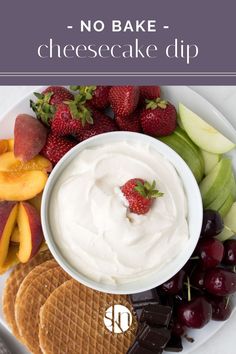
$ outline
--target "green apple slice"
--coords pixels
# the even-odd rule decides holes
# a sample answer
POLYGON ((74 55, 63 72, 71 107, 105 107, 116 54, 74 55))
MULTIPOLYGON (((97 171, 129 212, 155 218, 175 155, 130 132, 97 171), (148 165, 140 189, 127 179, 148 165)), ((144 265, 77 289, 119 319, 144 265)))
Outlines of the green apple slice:
POLYGON ((195 150, 191 148, 191 146, 187 143, 180 137, 173 133, 174 134, 168 136, 159 138, 159 140, 160 140, 166 144, 178 153, 188 165, 196 179, 198 183, 202 180, 203 174, 203 170, 202 163, 200 159, 198 154, 196 154, 195 150))
POLYGON ((220 154, 215 154, 202 150, 201 150, 204 162, 205 175, 208 175, 210 172, 216 165, 220 160, 221 156, 220 154))
POLYGON ((231 150, 235 147, 235 144, 233 143, 218 131, 189 109, 181 103, 179 105, 179 115, 182 125, 189 136, 197 146, 206 151, 213 153, 220 154, 225 153, 231 150))
POLYGON ((234 202, 230 210, 227 215, 226 215, 224 219, 224 223, 226 227, 232 230, 232 232, 236 233, 236 202, 234 202))
POLYGON ((177 112, 177 122, 179 127, 184 130, 184 128, 179 115, 179 112, 177 112))
POLYGON ((236 202, 234 202, 231 207, 229 211, 225 217, 224 218, 224 225, 225 225, 223 230, 216 238, 223 242, 233 237, 236 233, 236 202))
POLYGON ((186 142, 191 150, 194 150, 195 154, 197 155, 199 160, 200 160, 202 167, 203 171, 205 169, 203 155, 202 157, 202 153, 198 146, 192 141, 184 130, 179 127, 178 126, 174 132, 174 136, 175 135, 179 137, 186 142))
POLYGON ((218 234, 216 238, 222 242, 223 242, 231 238, 235 235, 234 232, 233 232, 229 229, 226 227, 225 226, 223 230, 219 235, 218 234))
POLYGON ((216 198, 213 202, 208 205, 206 205, 206 209, 210 209, 215 210, 220 212, 222 216, 226 215, 227 213, 230 209, 235 199, 234 195, 235 193, 235 181, 233 173, 232 172, 230 180, 228 184, 223 184, 222 188, 220 189, 218 194, 216 198))
POLYGON ((225 217, 230 210, 233 204, 235 199, 231 193, 226 199, 222 206, 218 209, 218 212, 222 215, 220 216, 225 217))
MULTIPOLYGON (((226 158, 222 158, 212 170, 202 181, 200 184, 200 189, 203 201, 203 203, 204 207, 209 206, 218 196, 220 192, 225 186, 229 186, 230 181, 232 176, 232 167, 231 160, 226 158)), ((228 187, 229 189, 227 195, 230 193, 230 187, 228 187)), ((223 203, 225 199, 221 201, 223 205, 223 203)))

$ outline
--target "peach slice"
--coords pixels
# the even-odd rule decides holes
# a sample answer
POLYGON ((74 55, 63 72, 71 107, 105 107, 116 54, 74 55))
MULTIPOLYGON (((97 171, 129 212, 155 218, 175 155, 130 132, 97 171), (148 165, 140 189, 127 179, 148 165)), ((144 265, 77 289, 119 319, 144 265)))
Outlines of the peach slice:
POLYGON ((34 197, 34 198, 29 200, 29 203, 36 208, 36 209, 39 213, 40 215, 41 211, 41 207, 42 197, 42 193, 39 194, 34 197))
POLYGON ((17 223, 19 228, 20 236, 20 245, 18 255, 19 260, 23 263, 25 263, 35 255, 39 250, 41 245, 44 238, 39 214, 35 208, 30 204, 26 202, 21 202, 19 206, 19 210, 17 219, 17 223))
POLYGON ((48 177, 46 173, 42 171, 30 171, 10 172, 0 171, 0 199, 10 201, 22 201, 34 198, 38 194, 44 189, 46 182, 48 177))
POLYGON ((46 142, 47 136, 47 130, 45 126, 39 121, 33 117, 26 114, 22 114, 17 116, 15 123, 14 132, 14 153, 17 158, 24 162, 26 162, 30 160, 37 155, 42 149, 46 142))
POLYGON ((14 244, 10 244, 8 251, 8 253, 6 259, 4 263, 0 268, 0 275, 1 275, 7 271, 10 268, 15 265, 19 263, 19 260, 17 256, 17 253, 19 249, 19 246, 14 244))
POLYGON ((5 140, 0 140, 0 154, 2 154, 8 151, 8 140, 3 139, 5 140))
POLYGON ((52 166, 51 162, 42 156, 38 155, 36 156, 32 159, 27 162, 23 162, 17 159, 12 151, 11 152, 7 152, 1 155, 0 156, 0 171, 20 171, 35 170, 39 170, 47 172, 49 172, 52 170, 52 166))
POLYGON ((7 257, 8 250, 10 241, 10 238, 16 222, 18 206, 16 202, 4 201, 0 203, 0 267, 2 267, 7 257))
POLYGON ((20 237, 18 225, 17 227, 16 225, 12 233, 10 240, 11 242, 18 243, 20 242, 20 237))
POLYGON ((14 139, 10 139, 6 140, 8 141, 8 150, 6 151, 14 151, 14 139))

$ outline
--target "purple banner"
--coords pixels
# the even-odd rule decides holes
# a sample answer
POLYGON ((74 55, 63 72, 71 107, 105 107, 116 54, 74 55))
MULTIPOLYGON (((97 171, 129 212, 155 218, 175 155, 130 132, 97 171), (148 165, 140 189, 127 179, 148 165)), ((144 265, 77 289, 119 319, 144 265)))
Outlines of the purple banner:
POLYGON ((182 84, 236 84, 236 48, 235 43, 236 23, 235 19, 236 3, 232 0, 227 0, 222 3, 211 0, 204 2, 184 0, 172 1, 149 0, 144 2, 121 0, 114 2, 103 0, 90 2, 75 0, 60 2, 42 0, 36 3, 28 0, 9 0, 2 5, 0 16, 0 43, 1 47, 0 64, 0 84, 39 84, 50 83, 54 84, 101 83, 139 83, 182 84))

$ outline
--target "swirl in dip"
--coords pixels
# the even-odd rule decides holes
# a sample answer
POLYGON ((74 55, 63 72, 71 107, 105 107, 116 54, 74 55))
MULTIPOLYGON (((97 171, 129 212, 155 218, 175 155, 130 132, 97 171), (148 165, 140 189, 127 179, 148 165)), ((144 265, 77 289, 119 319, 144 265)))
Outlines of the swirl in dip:
POLYGON ((117 284, 137 280, 163 267, 180 253, 185 246, 189 234, 187 220, 187 203, 182 183, 173 165, 164 157, 148 144, 122 141, 85 149, 76 156, 65 168, 56 182, 51 195, 49 217, 55 243, 68 263, 80 273, 95 281, 105 284, 117 284), (119 187, 132 178, 140 178, 150 181, 156 180, 157 188, 164 193, 162 197, 155 199, 150 211, 144 215, 131 214, 127 207, 127 203, 119 187))

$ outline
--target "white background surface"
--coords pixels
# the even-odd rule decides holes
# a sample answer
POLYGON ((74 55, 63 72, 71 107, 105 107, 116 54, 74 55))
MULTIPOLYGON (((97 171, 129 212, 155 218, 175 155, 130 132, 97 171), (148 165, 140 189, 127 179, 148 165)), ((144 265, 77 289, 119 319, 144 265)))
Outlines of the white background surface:
MULTIPOLYGON (((236 86, 230 86, 226 87, 222 86, 196 86, 191 88, 193 89, 207 99, 220 110, 236 129, 236 86)), ((236 332, 236 312, 225 324, 220 331, 206 343, 195 351, 192 351, 192 354, 232 354, 236 353, 236 346, 235 342, 236 332)), ((29 86, 0 86, 0 116, 12 107, 11 106, 21 99, 22 97, 30 92, 35 91, 35 87, 29 86)), ((18 347, 17 343, 14 338, 10 335, 2 328, 0 328, 0 335, 4 338, 11 349, 13 354, 22 354, 27 352, 18 347)))

